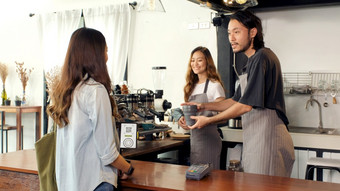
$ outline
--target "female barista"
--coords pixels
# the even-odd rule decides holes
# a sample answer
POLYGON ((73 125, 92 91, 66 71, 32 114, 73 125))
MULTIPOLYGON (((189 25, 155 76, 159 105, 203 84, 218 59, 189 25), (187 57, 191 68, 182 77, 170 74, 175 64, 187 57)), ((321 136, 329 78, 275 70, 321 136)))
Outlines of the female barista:
POLYGON ((243 148, 242 161, 245 172, 288 177, 290 176, 295 158, 293 143, 290 135, 287 130, 288 119, 285 114, 285 105, 283 95, 283 84, 280 63, 275 54, 268 48, 264 48, 261 20, 249 11, 239 11, 230 16, 230 21, 228 27, 229 40, 234 53, 242 52, 249 58, 240 76, 240 86, 233 97, 218 103, 198 104, 199 109, 204 110, 209 110, 224 111, 213 117, 197 116, 190 117, 197 120, 196 124, 190 127, 192 129, 201 128, 209 124, 219 121, 233 118, 242 115, 243 138, 243 148))
MULTIPOLYGON (((217 73, 215 65, 209 50, 204 47, 196 47, 191 53, 190 59, 186 76, 186 84, 184 88, 184 101, 200 102, 202 103, 225 100, 225 94, 219 74, 217 73)), ((212 124, 200 129, 195 129, 191 130, 191 147, 190 160, 191 164, 208 163, 215 169, 220 169, 220 156, 222 144, 218 131, 217 126, 218 125, 212 124)), ((180 117, 179 124, 183 129, 189 129, 185 121, 184 117, 180 117)), ((210 111, 197 112, 197 115, 212 116, 214 113, 210 111)))

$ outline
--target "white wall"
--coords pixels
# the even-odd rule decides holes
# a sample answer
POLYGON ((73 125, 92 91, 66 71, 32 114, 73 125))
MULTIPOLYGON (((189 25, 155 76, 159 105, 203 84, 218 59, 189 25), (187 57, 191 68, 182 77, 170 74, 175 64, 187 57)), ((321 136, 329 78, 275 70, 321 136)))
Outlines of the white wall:
MULTIPOLYGON (((211 24, 211 29, 191 30, 186 29, 189 23, 210 21, 212 11, 185 0, 162 0, 167 13, 135 12, 133 35, 129 57, 128 82, 134 89, 143 88, 154 89, 152 78, 152 66, 167 66, 166 86, 164 90, 164 98, 173 103, 173 107, 178 107, 183 101, 183 90, 185 74, 191 50, 200 45, 209 47, 215 61, 217 60, 216 30, 211 24)), ((266 46, 270 47, 279 57, 284 72, 306 72, 314 70, 333 71, 340 71, 340 65, 338 59, 338 51, 337 47, 340 42, 340 6, 302 9, 288 11, 281 11, 258 13, 259 17, 263 19, 266 46)), ((8 63, 10 73, 6 83, 6 89, 9 96, 13 99, 15 95, 20 95, 22 90, 20 82, 15 71, 14 61, 24 61, 26 66, 35 68, 29 81, 27 91, 31 104, 42 105, 42 73, 43 69, 38 58, 38 47, 36 35, 36 27, 33 21, 35 17, 27 17, 30 12, 46 12, 67 9, 77 9, 94 6, 115 2, 106 0, 96 1, 87 0, 69 1, 64 0, 52 1, 34 1, 29 4, 22 0, 0 3, 0 62, 8 63)), ((292 97, 286 98, 288 116, 292 124, 299 125, 318 126, 317 108, 310 108, 308 112, 303 108, 308 96, 292 97)), ((323 117, 326 128, 340 123, 338 118, 340 110, 339 105, 330 104, 329 108, 323 108, 323 117)), ((25 130, 24 149, 33 148, 33 127, 31 120, 34 115, 24 114, 24 121, 25 130)), ((15 116, 8 113, 7 122, 15 124, 15 116)), ((10 137, 10 150, 14 150, 15 137, 10 137)), ((324 101, 321 97, 318 101, 324 101)))
MULTIPOLYGON (((6 80, 6 86, 7 96, 11 98, 12 102, 11 104, 14 105, 15 96, 22 96, 23 91, 21 82, 16 71, 16 66, 15 61, 20 62, 24 62, 24 67, 29 68, 34 68, 34 69, 30 76, 26 89, 27 100, 29 105, 42 105, 43 95, 43 70, 40 64, 39 57, 39 43, 38 43, 36 27, 34 20, 28 16, 29 12, 27 10, 30 6, 29 2, 21 1, 11 1, 5 3, 1 1, 0 6, 0 62, 7 63, 9 74, 6 80)), ((35 115, 31 113, 27 114, 23 114, 22 121, 24 128, 24 147, 25 149, 34 147, 34 123, 35 115)), ((15 151, 15 131, 9 131, 9 151, 15 151)), ((15 117, 15 113, 6 113, 6 123, 13 125, 16 123, 15 117)))
POLYGON ((131 53, 129 59, 128 82, 134 89, 145 88, 154 90, 152 74, 152 66, 167 66, 166 80, 163 97, 172 103, 173 107, 179 107, 184 99, 183 88, 185 84, 185 75, 191 52, 196 46, 204 46, 210 49, 214 59, 217 60, 217 53, 216 32, 215 28, 212 24, 210 29, 188 30, 188 24, 202 22, 211 21, 211 10, 192 3, 188 1, 180 0, 162 0, 167 13, 155 12, 136 12, 136 22, 131 49, 131 53))
POLYGON ((265 37, 266 46, 270 47, 277 55, 281 62, 283 71, 295 71, 302 72, 319 70, 331 70, 340 71, 339 61, 337 55, 339 54, 338 47, 340 40, 340 13, 339 15, 340 6, 331 6, 329 7, 317 8, 299 9, 288 11, 280 11, 259 13, 258 16, 262 19, 265 37))

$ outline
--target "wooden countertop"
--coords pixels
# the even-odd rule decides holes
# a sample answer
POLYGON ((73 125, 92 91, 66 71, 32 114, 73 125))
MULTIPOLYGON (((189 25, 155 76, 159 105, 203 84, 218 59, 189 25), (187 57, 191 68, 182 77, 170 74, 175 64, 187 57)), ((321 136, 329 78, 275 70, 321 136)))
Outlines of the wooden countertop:
POLYGON ((340 184, 320 182, 314 181, 272 176, 254 174, 221 170, 214 170, 206 177, 199 181, 193 180, 187 180, 185 177, 185 170, 189 167, 185 166, 141 161, 131 161, 135 168, 134 175, 127 180, 121 181, 122 188, 128 188, 166 191, 173 190, 185 190, 189 191, 206 190, 216 191, 220 190, 237 191, 287 191, 304 190, 313 191, 340 190, 340 184))
MULTIPOLYGON (((340 190, 340 184, 313 181, 280 177, 253 174, 220 170, 215 170, 210 173, 210 175, 199 181, 193 180, 187 180, 185 177, 185 170, 189 167, 185 166, 132 160, 131 161, 135 168, 134 175, 127 180, 120 181, 123 190, 162 190, 166 191, 175 190, 186 190, 190 191, 203 190, 210 190, 215 191, 219 190, 238 191, 263 191, 268 190, 285 191, 289 190, 292 191, 299 190, 318 191, 323 190, 336 191, 340 190)), ((23 150, 0 155, 0 171, 3 170, 12 171, 20 173, 29 173, 37 175, 37 170, 34 150, 23 150)), ((11 184, 20 184, 20 181, 12 181, 11 184)), ((5 183, 0 180, 0 185, 5 183)), ((11 187, 16 185, 7 185, 11 187)))
POLYGON ((36 159, 35 150, 19 150, 19 151, 0 154, 0 168, 1 170, 5 170, 33 174, 38 174, 37 169, 36 159))

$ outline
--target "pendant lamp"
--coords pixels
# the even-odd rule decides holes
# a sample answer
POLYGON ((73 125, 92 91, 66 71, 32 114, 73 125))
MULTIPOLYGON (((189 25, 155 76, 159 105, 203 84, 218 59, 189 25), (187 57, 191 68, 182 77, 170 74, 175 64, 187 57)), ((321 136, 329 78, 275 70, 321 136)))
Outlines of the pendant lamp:
POLYGON ((139 8, 138 6, 138 11, 150 11, 165 12, 164 6, 163 5, 161 1, 162 0, 142 0, 140 3, 139 8))
POLYGON ((257 5, 258 4, 257 0, 223 0, 223 1, 225 5, 225 6, 229 7, 234 8, 252 7, 257 5))

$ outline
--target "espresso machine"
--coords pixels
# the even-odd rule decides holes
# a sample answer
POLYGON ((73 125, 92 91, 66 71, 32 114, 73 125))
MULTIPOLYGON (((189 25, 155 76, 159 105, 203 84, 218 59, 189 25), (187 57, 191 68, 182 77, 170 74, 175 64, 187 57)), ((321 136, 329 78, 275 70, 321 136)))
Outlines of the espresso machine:
POLYGON ((124 120, 125 121, 143 122, 154 123, 156 116, 160 121, 164 121, 164 115, 166 110, 171 108, 172 104, 165 99, 163 99, 163 90, 165 78, 166 67, 162 66, 152 68, 154 87, 155 85, 155 92, 151 90, 143 88, 138 89, 136 93, 124 94, 115 94, 116 101, 118 106, 118 111, 124 120))

